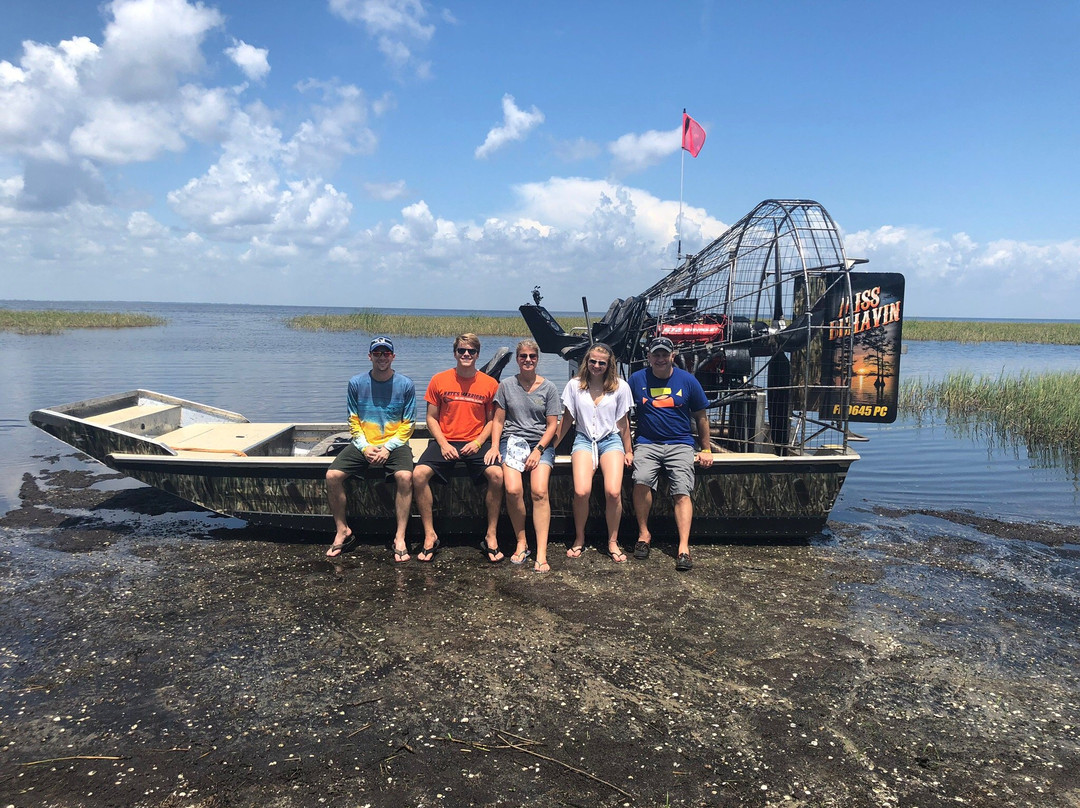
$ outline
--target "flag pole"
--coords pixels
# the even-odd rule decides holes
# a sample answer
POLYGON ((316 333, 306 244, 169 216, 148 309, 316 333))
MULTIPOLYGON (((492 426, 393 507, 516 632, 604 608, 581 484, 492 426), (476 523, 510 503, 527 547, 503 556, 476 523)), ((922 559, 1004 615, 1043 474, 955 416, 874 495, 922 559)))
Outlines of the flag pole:
MULTIPOLYGON (((682 260, 681 247, 682 223, 683 193, 685 162, 685 150, 682 146, 685 136, 685 131, 682 131, 680 142, 681 163, 680 170, 680 191, 679 210, 677 222, 677 237, 678 241, 677 252, 677 262, 682 260)), ((686 109, 684 107, 683 114, 684 116, 683 121, 685 122, 686 109)), ((686 123, 681 123, 680 128, 684 127, 686 123)))

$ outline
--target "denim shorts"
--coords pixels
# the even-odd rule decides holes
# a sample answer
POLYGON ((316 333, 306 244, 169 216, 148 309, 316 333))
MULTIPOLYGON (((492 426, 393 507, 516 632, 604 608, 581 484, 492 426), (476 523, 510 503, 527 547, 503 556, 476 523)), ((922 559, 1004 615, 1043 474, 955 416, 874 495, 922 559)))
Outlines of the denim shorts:
POLYGON ((611 451, 625 452, 621 435, 616 431, 602 438, 594 443, 588 436, 581 432, 576 433, 571 452, 572 454, 581 451, 590 452, 593 456, 593 465, 595 469, 598 465, 599 457, 611 451))
MULTIPOLYGON (((553 446, 548 446, 541 454, 539 464, 553 467, 555 458, 555 450, 553 446)), ((499 452, 504 459, 507 451, 507 444, 508 436, 504 433, 500 440, 499 452)))

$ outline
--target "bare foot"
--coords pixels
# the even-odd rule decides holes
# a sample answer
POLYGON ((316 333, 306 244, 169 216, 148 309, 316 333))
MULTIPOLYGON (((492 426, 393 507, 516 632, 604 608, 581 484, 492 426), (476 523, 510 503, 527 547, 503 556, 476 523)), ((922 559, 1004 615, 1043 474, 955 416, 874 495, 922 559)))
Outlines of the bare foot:
POLYGON ((583 543, 580 545, 576 544, 571 547, 567 549, 566 553, 567 557, 572 558, 579 558, 582 554, 585 548, 583 543))
POLYGON ((622 563, 628 559, 620 546, 619 546, 617 542, 611 542, 609 545, 609 554, 613 561, 617 563, 622 563))
POLYGON ((411 557, 408 551, 407 546, 403 540, 399 544, 395 542, 393 553, 395 563, 403 563, 409 561, 411 557))
POLYGON ((542 573, 550 571, 550 566, 546 560, 544 561, 537 560, 534 564, 534 571, 538 573, 542 573))

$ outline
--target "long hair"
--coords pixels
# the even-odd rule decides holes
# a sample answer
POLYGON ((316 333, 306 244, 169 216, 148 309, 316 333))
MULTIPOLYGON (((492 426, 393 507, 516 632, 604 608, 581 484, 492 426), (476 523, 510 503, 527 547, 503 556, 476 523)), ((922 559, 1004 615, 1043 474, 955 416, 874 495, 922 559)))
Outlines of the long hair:
POLYGON ((615 365, 615 359, 612 349, 604 343, 599 342, 591 344, 579 368, 578 377, 580 389, 588 389, 589 380, 588 360, 593 352, 599 352, 605 355, 608 363, 603 377, 603 388, 605 393, 614 392, 618 386, 618 377, 615 365))

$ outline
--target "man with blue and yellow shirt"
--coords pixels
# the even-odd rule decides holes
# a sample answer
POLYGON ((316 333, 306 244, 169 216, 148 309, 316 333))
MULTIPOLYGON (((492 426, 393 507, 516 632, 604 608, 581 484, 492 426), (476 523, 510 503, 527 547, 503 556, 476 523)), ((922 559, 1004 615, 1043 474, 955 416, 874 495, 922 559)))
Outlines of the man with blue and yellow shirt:
POLYGON ((712 458, 706 396, 697 378, 674 365, 674 345, 668 337, 658 336, 650 342, 648 350, 649 366, 632 374, 628 381, 634 400, 637 429, 634 451, 633 498, 639 534, 634 553, 636 559, 647 559, 651 545, 651 534, 648 527, 648 519, 661 471, 667 476, 672 497, 678 538, 676 569, 684 572, 693 568, 688 545, 693 512, 691 496, 695 482, 694 465, 712 466, 712 458), (695 439, 691 424, 695 424, 701 450, 695 453, 695 439))
POLYGON ((372 365, 371 371, 354 376, 348 384, 347 401, 351 442, 335 459, 326 475, 326 485, 331 512, 335 520, 336 534, 327 556, 333 558, 339 556, 352 533, 346 521, 347 498, 344 485, 347 478, 370 467, 383 469, 395 488, 396 531, 393 548, 395 562, 404 562, 411 559, 404 539, 411 506, 413 460, 408 441, 413 433, 416 409, 414 384, 409 378, 393 370, 394 346, 389 338, 381 336, 371 340, 368 355, 372 365))

